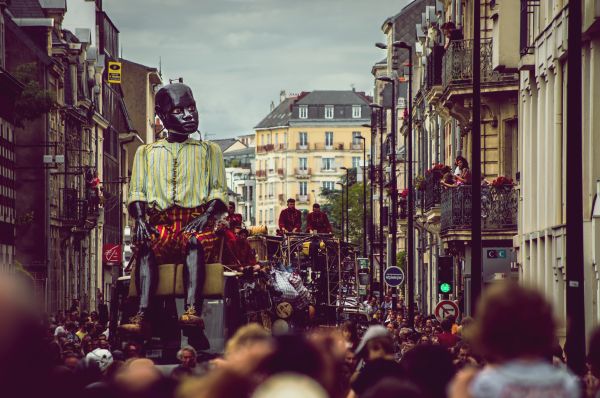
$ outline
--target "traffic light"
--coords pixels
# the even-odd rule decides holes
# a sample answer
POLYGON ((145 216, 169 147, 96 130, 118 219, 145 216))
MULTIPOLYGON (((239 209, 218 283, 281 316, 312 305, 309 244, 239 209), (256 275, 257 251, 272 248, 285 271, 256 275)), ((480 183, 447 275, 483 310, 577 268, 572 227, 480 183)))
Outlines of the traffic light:
POLYGON ((453 292, 454 288, 454 276, 453 257, 447 256, 438 256, 437 274, 437 278, 438 294, 449 294, 453 292))

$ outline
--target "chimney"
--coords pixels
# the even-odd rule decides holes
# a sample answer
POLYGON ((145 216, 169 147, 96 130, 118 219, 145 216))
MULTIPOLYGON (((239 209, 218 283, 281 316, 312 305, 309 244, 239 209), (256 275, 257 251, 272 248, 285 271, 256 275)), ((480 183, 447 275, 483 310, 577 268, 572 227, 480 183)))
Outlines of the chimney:
POLYGON ((280 93, 280 103, 284 101, 286 98, 286 92, 285 90, 281 90, 280 93))
POLYGON ((270 105, 270 110, 271 112, 275 109, 275 105, 273 100, 270 105))

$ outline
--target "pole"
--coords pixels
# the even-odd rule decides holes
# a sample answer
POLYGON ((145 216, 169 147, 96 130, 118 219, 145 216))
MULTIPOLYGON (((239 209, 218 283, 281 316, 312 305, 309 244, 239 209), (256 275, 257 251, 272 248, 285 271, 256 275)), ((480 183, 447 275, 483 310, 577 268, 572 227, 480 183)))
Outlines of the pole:
POLYGON ((346 187, 345 185, 346 193, 346 215, 345 219, 346 223, 346 242, 348 243, 350 242, 349 235, 349 187, 350 183, 349 178, 349 169, 346 169, 346 187))
POLYGON ((374 265, 374 258, 373 254, 374 248, 374 186, 374 166, 373 162, 374 156, 374 146, 376 131, 376 117, 372 109, 371 118, 371 131, 370 160, 369 165, 370 187, 370 207, 369 230, 369 253, 370 275, 370 290, 372 290, 375 272, 374 265))
POLYGON ((566 275, 567 279, 566 306, 568 316, 567 327, 567 364, 576 374, 583 376, 585 372, 585 350, 586 346, 585 325, 584 278, 584 267, 583 256, 584 252, 582 186, 583 186, 582 147, 582 47, 581 43, 582 9, 581 0, 570 0, 568 6, 569 13, 568 30, 568 53, 567 63, 568 67, 567 84, 567 120, 569 133, 567 137, 566 150, 566 172, 569 177, 566 180, 566 227, 567 235, 566 248, 567 266, 566 275))
POLYGON ((344 242, 344 229, 345 225, 344 218, 344 185, 345 184, 337 182, 341 187, 341 242, 344 242))
POLYGON ((363 244, 363 257, 367 256, 367 222, 367 197, 366 193, 367 175, 366 170, 367 172, 366 161, 366 138, 362 136, 363 146, 363 163, 362 167, 363 179, 363 237, 364 235, 363 244))
POLYGON ((413 137, 412 114, 412 47, 408 47, 409 55, 408 60, 409 64, 408 95, 408 119, 407 146, 408 164, 407 177, 408 187, 407 232, 407 264, 406 268, 407 274, 407 285, 408 317, 409 327, 414 327, 414 315, 415 311, 414 302, 414 215, 414 200, 413 177, 413 137))
POLYGON ((476 314, 476 303, 481 293, 482 285, 482 250, 481 227, 481 157, 480 112, 481 101, 480 82, 480 74, 481 70, 480 59, 481 29, 480 12, 480 0, 476 0, 474 8, 474 34, 472 59, 473 61, 473 84, 472 88, 473 94, 472 149, 472 179, 471 183, 472 193, 472 244, 471 267, 471 309, 472 315, 476 314))
POLYGON ((380 259, 379 269, 380 279, 380 299, 383 299, 384 293, 384 282, 383 277, 384 273, 385 249, 384 239, 383 218, 382 220, 383 214, 384 174, 384 142, 383 138, 384 134, 384 109, 380 107, 379 112, 380 147, 379 182, 379 216, 380 214, 379 226, 380 259))

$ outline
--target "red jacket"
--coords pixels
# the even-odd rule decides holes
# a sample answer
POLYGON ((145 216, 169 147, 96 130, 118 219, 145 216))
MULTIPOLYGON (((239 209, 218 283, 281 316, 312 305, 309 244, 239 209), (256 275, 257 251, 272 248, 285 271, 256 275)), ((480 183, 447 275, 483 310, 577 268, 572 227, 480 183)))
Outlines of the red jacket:
POLYGON ((322 212, 310 212, 307 217, 307 227, 306 232, 310 232, 315 229, 319 233, 332 233, 332 228, 329 221, 326 213, 322 212))
POLYGON ((290 232, 299 232, 301 231, 302 217, 302 213, 297 209, 293 209, 287 208, 282 210, 280 214, 278 224, 280 229, 284 229, 290 232))
POLYGON ((234 213, 233 215, 227 215, 225 219, 229 222, 229 224, 230 228, 241 227, 242 223, 242 215, 238 213, 234 213))

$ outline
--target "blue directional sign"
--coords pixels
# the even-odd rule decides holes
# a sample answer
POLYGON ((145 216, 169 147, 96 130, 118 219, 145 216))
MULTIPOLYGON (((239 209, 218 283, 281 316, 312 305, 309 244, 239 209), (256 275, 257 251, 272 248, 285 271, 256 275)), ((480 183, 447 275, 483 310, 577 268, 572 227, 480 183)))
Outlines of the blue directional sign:
POLYGON ((388 286, 395 287, 402 285, 404 281, 405 277, 404 273, 400 267, 392 266, 387 268, 384 272, 384 280, 388 286))

